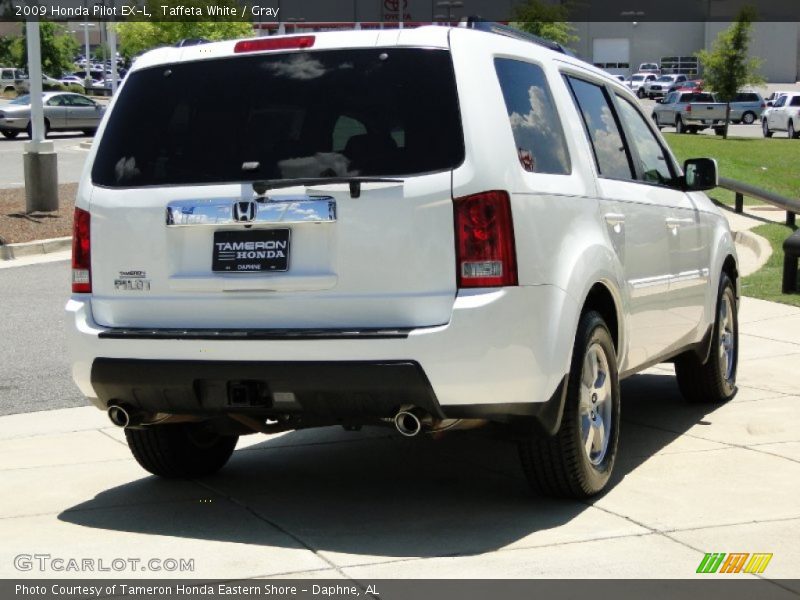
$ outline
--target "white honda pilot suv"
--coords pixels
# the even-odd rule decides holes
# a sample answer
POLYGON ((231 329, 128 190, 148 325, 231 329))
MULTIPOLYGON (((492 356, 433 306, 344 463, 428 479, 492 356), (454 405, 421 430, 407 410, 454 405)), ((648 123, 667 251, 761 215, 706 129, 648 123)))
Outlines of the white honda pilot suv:
POLYGON ((620 427, 620 380, 659 362, 673 361, 682 394, 690 401, 723 402, 734 396, 737 360, 737 258, 727 222, 703 192, 717 184, 715 161, 690 159, 681 168, 629 89, 607 74, 561 51, 559 47, 494 24, 475 22, 453 27, 338 32, 261 38, 151 51, 136 61, 99 128, 78 192, 75 213, 71 298, 67 305, 74 379, 83 393, 124 429, 132 454, 147 471, 166 477, 201 477, 223 467, 241 435, 321 426, 386 424, 408 436, 493 423, 518 443, 524 471, 534 487, 551 496, 586 497, 605 489, 615 463, 620 427), (208 81, 226 81, 209 93, 208 81))

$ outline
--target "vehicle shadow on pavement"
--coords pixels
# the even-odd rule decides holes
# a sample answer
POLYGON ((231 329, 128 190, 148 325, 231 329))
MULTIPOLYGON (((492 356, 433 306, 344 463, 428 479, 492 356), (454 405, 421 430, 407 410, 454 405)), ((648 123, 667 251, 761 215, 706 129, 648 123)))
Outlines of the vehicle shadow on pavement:
MULTIPOLYGON (((153 498, 187 483, 147 478, 112 488, 59 514, 59 520, 91 528, 272 546, 297 547, 298 541, 316 550, 356 555, 393 557, 479 554, 504 547, 534 533, 566 525, 591 508, 592 502, 546 499, 530 491, 519 466, 515 444, 499 439, 491 430, 454 432, 439 439, 401 437, 389 429, 366 428, 357 433, 330 428, 289 433, 239 450, 222 472, 197 483, 197 500, 211 497, 225 515, 215 526, 213 514, 192 508, 167 510, 153 498), (231 518, 240 522, 231 528, 231 518)), ((620 453, 612 485, 623 485, 625 476, 699 422, 711 408, 688 405, 680 396, 673 375, 638 375, 623 383, 623 419, 620 453)), ((582 536, 591 535, 592 523, 576 525, 582 536)))

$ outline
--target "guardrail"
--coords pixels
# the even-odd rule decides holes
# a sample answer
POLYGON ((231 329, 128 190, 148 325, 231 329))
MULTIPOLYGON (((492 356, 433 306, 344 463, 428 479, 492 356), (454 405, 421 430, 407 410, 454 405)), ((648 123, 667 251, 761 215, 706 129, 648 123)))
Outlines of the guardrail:
MULTIPOLYGON (((782 209, 786 211, 786 226, 795 227, 796 212, 800 212, 800 201, 784 197, 778 194, 739 181, 726 178, 719 178, 719 187, 735 192, 735 213, 743 213, 743 203, 745 195, 752 197, 782 209)), ((800 229, 788 236, 783 245, 784 255, 784 264, 782 282, 782 293, 788 293, 797 292, 797 282, 798 260, 800 256, 800 229)))
POLYGON ((752 197, 787 211, 786 212, 786 224, 789 226, 795 226, 795 214, 800 212, 800 201, 788 198, 775 193, 746 183, 731 179, 725 178, 719 178, 719 187, 735 192, 735 213, 743 213, 743 203, 745 195, 752 197))

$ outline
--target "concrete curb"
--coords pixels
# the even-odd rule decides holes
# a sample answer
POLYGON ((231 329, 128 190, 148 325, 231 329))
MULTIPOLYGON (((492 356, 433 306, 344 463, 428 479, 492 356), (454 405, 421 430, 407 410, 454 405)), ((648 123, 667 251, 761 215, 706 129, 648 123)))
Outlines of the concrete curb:
POLYGON ((81 149, 90 150, 92 146, 93 142, 93 140, 91 141, 87 141, 85 140, 80 142, 79 146, 81 149))
POLYGON ((756 260, 754 264, 747 265, 747 268, 742 268, 741 276, 746 276, 755 272, 762 268, 769 259, 772 254, 772 248, 769 242, 764 238, 750 231, 742 230, 733 232, 734 244, 742 246, 750 250, 755 256, 756 260))
POLYGON ((4 245, 0 245, 0 260, 12 260, 17 258, 45 254, 49 254, 71 249, 72 237, 60 237, 29 242, 4 245))

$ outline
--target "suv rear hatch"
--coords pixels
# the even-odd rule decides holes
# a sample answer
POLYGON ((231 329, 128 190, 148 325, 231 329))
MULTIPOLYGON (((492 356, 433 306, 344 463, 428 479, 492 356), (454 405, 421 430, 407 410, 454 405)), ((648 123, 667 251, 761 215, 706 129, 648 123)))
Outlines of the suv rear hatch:
POLYGON ((93 164, 91 205, 92 307, 95 320, 102 326, 156 328, 402 328, 447 324, 456 294, 451 171, 464 160, 464 144, 452 61, 448 50, 392 47, 249 54, 151 67, 130 74, 109 117, 93 164))

